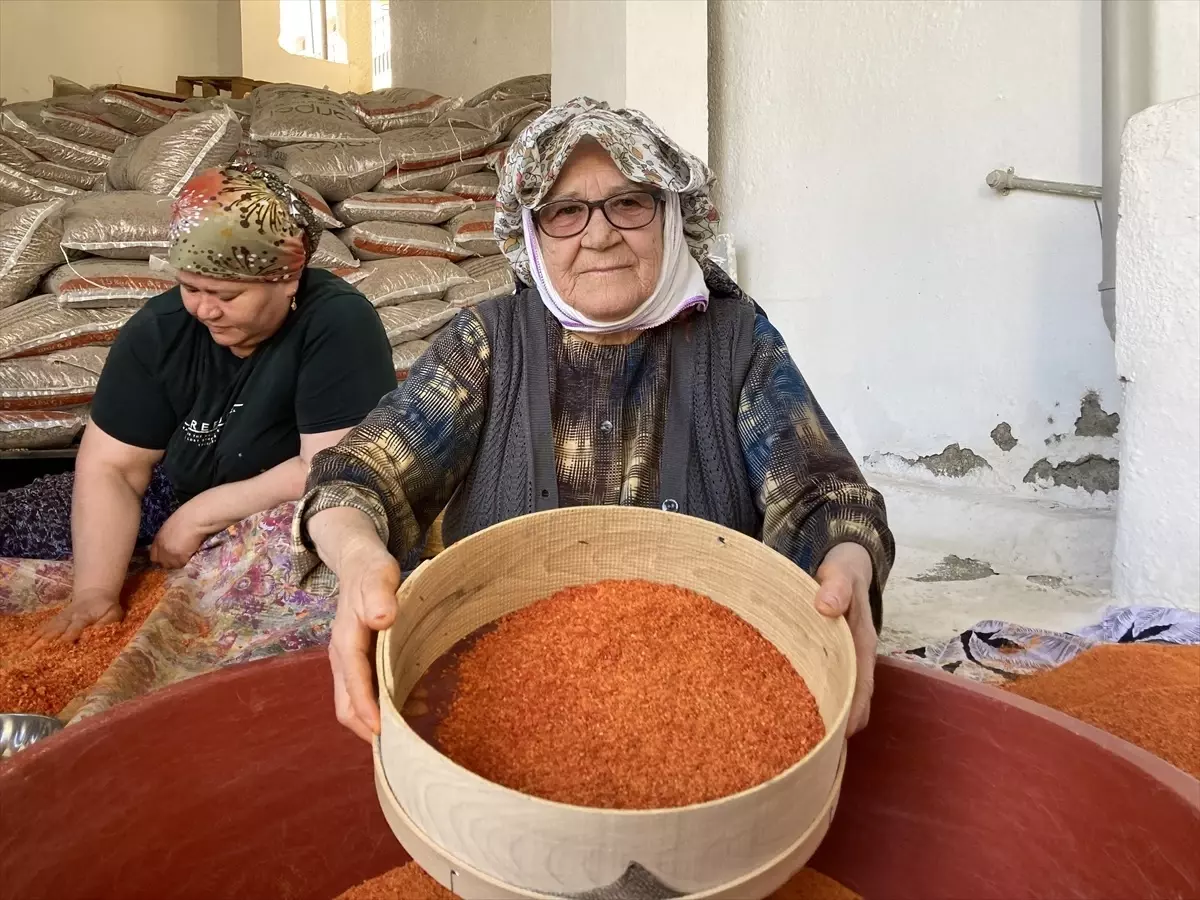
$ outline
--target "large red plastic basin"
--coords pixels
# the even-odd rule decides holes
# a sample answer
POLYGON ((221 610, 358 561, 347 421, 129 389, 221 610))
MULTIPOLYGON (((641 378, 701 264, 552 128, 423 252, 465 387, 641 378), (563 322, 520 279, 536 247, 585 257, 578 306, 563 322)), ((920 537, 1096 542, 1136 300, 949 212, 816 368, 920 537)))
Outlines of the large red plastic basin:
MULTIPOLYGON (((334 721, 326 654, 314 650, 223 670, 138 699, 71 728, 0 765, 0 895, 7 900, 328 898, 407 859, 376 806, 370 749, 334 721)), ((1030 702, 933 672, 881 659, 870 728, 851 742, 842 796, 831 832, 811 864, 872 900, 984 900, 988 898, 1188 898, 1200 896, 1200 783, 1128 744, 1030 702)))

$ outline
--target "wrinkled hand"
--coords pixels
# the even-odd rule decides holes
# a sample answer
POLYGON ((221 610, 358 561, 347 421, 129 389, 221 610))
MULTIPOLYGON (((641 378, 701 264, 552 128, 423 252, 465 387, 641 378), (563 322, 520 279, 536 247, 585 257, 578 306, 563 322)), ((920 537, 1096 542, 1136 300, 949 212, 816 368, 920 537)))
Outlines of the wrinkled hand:
POLYGON ((370 656, 372 632, 388 628, 394 620, 397 608, 396 593, 400 586, 401 572, 399 565, 378 539, 350 544, 335 565, 339 581, 338 607, 332 627, 329 655, 333 674, 335 707, 338 721, 369 742, 380 732, 380 719, 372 679, 373 666, 370 656))
POLYGON ((847 727, 847 737, 867 726, 874 683, 874 672, 878 641, 869 606, 869 592, 873 576, 873 566, 869 553, 861 546, 852 542, 836 545, 827 553, 815 576, 820 587, 815 600, 818 611, 829 617, 845 616, 851 631, 856 653, 857 672, 856 685, 847 727))
POLYGON ((119 598, 98 592, 74 595, 71 602, 55 616, 42 624, 27 643, 27 647, 39 647, 56 642, 74 643, 85 629, 93 625, 105 625, 122 621, 124 614, 119 598))
POLYGON ((170 516, 156 535, 151 548, 150 557, 153 562, 165 569, 179 569, 184 567, 209 536, 206 529, 198 522, 188 505, 184 504, 170 516))

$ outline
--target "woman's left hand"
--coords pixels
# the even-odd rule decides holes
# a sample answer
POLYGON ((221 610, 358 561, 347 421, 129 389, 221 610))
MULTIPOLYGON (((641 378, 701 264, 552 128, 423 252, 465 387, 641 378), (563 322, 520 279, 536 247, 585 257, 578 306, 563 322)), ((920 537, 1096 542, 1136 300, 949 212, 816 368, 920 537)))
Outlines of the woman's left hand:
POLYGON ((851 631, 856 652, 857 668, 856 686, 847 727, 847 736, 854 734, 867 725, 874 682, 874 671, 878 640, 870 611, 869 592, 873 577, 873 564, 867 550, 856 543, 842 543, 834 546, 826 555, 815 575, 820 587, 815 600, 818 612, 830 617, 845 616, 851 631))
POLYGON ((152 545, 150 555, 153 562, 165 569, 182 569, 209 536, 208 530, 198 518, 189 504, 185 504, 172 514, 157 534, 152 545))

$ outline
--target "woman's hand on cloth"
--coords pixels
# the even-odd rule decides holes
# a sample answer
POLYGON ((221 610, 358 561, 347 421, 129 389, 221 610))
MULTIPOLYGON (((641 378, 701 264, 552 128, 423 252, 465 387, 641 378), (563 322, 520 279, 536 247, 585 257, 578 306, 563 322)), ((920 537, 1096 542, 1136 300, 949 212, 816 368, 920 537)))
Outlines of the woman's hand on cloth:
POLYGON ((337 610, 332 627, 329 655, 334 681, 335 710, 338 720, 360 737, 369 742, 380 732, 380 717, 373 684, 371 650, 373 633, 392 626, 397 609, 396 595, 401 581, 400 566, 379 537, 369 519, 356 509, 337 508, 318 512, 308 523, 309 533, 320 556, 338 577, 339 589, 337 610))
POLYGON ((878 640, 870 611, 869 592, 873 577, 873 563, 867 550, 856 543, 842 543, 834 546, 826 555, 816 573, 816 580, 820 586, 815 601, 818 611, 829 617, 844 616, 850 628, 856 652, 857 670, 856 685, 847 728, 847 736, 852 735, 865 727, 868 721, 874 684, 874 672, 878 640))
POLYGON ((52 618, 41 624, 28 643, 29 647, 37 647, 56 642, 74 643, 85 629, 93 625, 106 625, 123 620, 124 612, 118 596, 113 596, 104 591, 76 592, 71 602, 52 618))
POLYGON ((193 502, 186 503, 169 517, 155 537, 150 552, 150 557, 153 562, 165 569, 179 569, 183 568, 211 534, 206 524, 197 513, 193 502))

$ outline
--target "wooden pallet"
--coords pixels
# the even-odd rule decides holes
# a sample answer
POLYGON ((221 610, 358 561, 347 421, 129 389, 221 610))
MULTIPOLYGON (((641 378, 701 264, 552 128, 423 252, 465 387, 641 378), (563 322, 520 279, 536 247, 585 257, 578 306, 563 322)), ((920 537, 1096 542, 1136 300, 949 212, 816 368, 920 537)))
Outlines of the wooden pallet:
POLYGON ((178 75, 176 81, 176 94, 187 99, 194 96, 196 86, 200 87, 202 97, 218 97, 222 91, 228 92, 232 99, 241 99, 250 93, 255 87, 270 83, 238 76, 225 77, 221 76, 188 76, 178 75))

